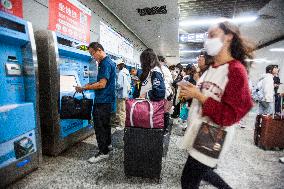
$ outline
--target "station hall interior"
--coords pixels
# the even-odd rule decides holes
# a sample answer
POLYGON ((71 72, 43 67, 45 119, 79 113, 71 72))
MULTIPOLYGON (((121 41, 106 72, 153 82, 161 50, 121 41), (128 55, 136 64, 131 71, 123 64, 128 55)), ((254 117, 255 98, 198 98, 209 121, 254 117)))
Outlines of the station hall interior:
MULTIPOLYGON (((198 61, 206 49, 204 43, 212 37, 208 30, 220 23, 229 22, 238 27, 243 39, 250 42, 253 48, 253 57, 244 59, 249 63, 245 85, 249 86, 251 107, 242 118, 233 124, 235 132, 228 151, 221 155, 217 165, 210 167, 233 189, 284 189, 284 100, 284 0, 0 0, 0 91, 0 188, 16 189, 39 188, 128 188, 167 189, 184 188, 182 179, 189 155, 188 151, 182 148, 182 143, 191 125, 190 104, 186 109, 186 118, 181 117, 183 106, 178 107, 178 115, 174 116, 175 99, 179 99, 179 104, 185 103, 178 95, 166 101, 172 103, 169 111, 162 115, 163 128, 152 128, 158 121, 153 118, 160 104, 152 101, 149 92, 144 96, 134 97, 135 90, 144 90, 136 86, 137 82, 143 76, 142 56, 145 51, 154 53, 157 60, 162 57, 166 68, 174 73, 179 64, 183 67, 180 71, 189 69, 200 70, 198 61), (105 68, 105 64, 113 66, 114 82, 119 79, 119 65, 123 64, 129 75, 136 69, 136 75, 130 78, 128 95, 121 103, 111 103, 111 115, 96 110, 98 104, 110 104, 107 100, 114 95, 117 101, 118 84, 114 83, 115 93, 100 92, 86 88, 102 81, 110 82, 111 68, 105 68), (271 113, 259 113, 260 100, 256 100, 253 92, 270 66, 277 69, 278 73, 272 76, 278 78, 277 88, 278 92, 274 92, 275 82, 273 86, 273 99, 271 113), (140 121, 139 114, 145 109, 134 110, 139 103, 149 103, 150 111, 140 116, 150 116, 148 129, 137 127, 133 124, 135 113, 140 121), (96 127, 97 120, 103 121, 109 120, 112 124, 108 131, 110 138, 98 137, 96 127), (73 107, 87 105, 90 113, 80 114, 81 118, 75 118, 66 110, 71 98, 73 107), (101 152, 103 140, 108 142, 107 158, 94 163, 90 158, 101 152), (123 106, 124 116, 123 124, 113 121, 123 106), (100 52, 105 53, 108 62, 103 65, 98 61, 100 52), (92 46, 92 42, 99 42, 99 50, 92 46), (105 96, 97 104, 99 95, 105 96)), ((219 182, 215 185, 203 178, 198 188, 205 189, 218 188, 219 182)), ((177 77, 173 75, 170 87, 176 95, 180 89, 172 84, 177 77)), ((153 86, 161 83, 152 78, 154 71, 148 76, 153 91, 153 86)), ((198 76, 200 80, 218 66, 209 66, 207 74, 198 76)), ((240 106, 248 102, 239 97, 240 106)), ((231 72, 229 67, 217 73, 231 72)), ((104 84, 103 89, 112 85, 104 84)), ((164 77, 162 66, 160 74, 164 77)), ((223 83, 229 82, 227 76, 223 83)))

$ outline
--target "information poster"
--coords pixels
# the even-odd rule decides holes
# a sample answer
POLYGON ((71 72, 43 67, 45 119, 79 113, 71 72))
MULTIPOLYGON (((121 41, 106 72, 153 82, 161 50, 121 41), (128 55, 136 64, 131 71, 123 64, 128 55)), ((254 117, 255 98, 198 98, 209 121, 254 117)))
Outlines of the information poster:
POLYGON ((91 10, 86 7, 82 4, 76 0, 49 0, 49 24, 48 29, 61 33, 70 37, 86 43, 90 43, 90 28, 91 14, 91 10))
POLYGON ((23 9, 22 0, 0 0, 1 1, 0 6, 0 11, 6 12, 13 15, 23 18, 23 9))
POLYGON ((100 42, 104 48, 105 49, 109 52, 115 55, 121 56, 131 60, 133 59, 133 45, 131 44, 123 37, 108 26, 102 22, 100 24, 100 42))

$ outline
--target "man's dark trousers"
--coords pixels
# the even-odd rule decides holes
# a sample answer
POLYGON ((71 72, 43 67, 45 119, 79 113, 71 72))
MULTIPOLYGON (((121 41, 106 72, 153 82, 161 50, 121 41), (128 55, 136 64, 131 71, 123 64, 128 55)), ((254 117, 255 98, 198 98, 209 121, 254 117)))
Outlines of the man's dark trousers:
POLYGON ((111 103, 95 103, 93 109, 94 126, 96 137, 96 138, 100 152, 104 153, 102 154, 107 154, 109 151, 108 147, 111 143, 111 132, 110 119, 111 115, 112 105, 111 103))

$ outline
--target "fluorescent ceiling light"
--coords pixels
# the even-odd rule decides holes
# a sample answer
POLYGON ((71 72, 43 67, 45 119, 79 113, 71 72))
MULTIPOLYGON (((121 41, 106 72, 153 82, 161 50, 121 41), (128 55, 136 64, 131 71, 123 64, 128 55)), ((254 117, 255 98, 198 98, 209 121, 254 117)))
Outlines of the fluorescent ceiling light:
POLYGON ((211 25, 216 24, 221 22, 228 21, 238 24, 240 23, 251 22, 255 21, 258 17, 256 16, 244 16, 240 17, 237 17, 232 19, 226 18, 222 18, 208 19, 194 20, 190 20, 182 21, 178 24, 181 26, 194 26, 211 25))
POLYGON ((230 21, 236 24, 243 23, 251 22, 255 21, 258 17, 256 16, 241 16, 243 17, 238 17, 231 19, 227 20, 230 21))
POLYGON ((181 50, 180 53, 197 53, 201 52, 201 50, 181 50))
POLYGON ((284 48, 271 48, 270 51, 273 52, 284 52, 284 48))
POLYGON ((257 59, 246 59, 246 61, 252 61, 256 63, 270 63, 273 61, 269 60, 265 59, 267 58, 261 58, 257 59))

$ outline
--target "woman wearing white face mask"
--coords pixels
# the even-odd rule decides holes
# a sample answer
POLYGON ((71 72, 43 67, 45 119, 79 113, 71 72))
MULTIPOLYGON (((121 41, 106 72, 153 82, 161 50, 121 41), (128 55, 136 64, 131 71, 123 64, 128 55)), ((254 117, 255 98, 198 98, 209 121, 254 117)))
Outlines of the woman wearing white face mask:
POLYGON ((184 136, 183 147, 188 150, 189 156, 184 168, 181 179, 182 188, 198 188, 202 179, 206 180, 218 188, 231 188, 222 178, 212 171, 216 166, 218 161, 223 154, 233 136, 234 129, 233 125, 239 121, 251 108, 253 104, 250 95, 247 76, 247 65, 245 59, 252 58, 251 54, 252 50, 244 41, 241 37, 238 27, 228 22, 223 22, 209 29, 208 34, 208 38, 204 45, 206 50, 209 55, 213 56, 214 63, 208 69, 201 77, 198 82, 196 87, 190 84, 181 86, 180 96, 186 99, 192 98, 193 100, 189 113, 189 126, 184 136))

